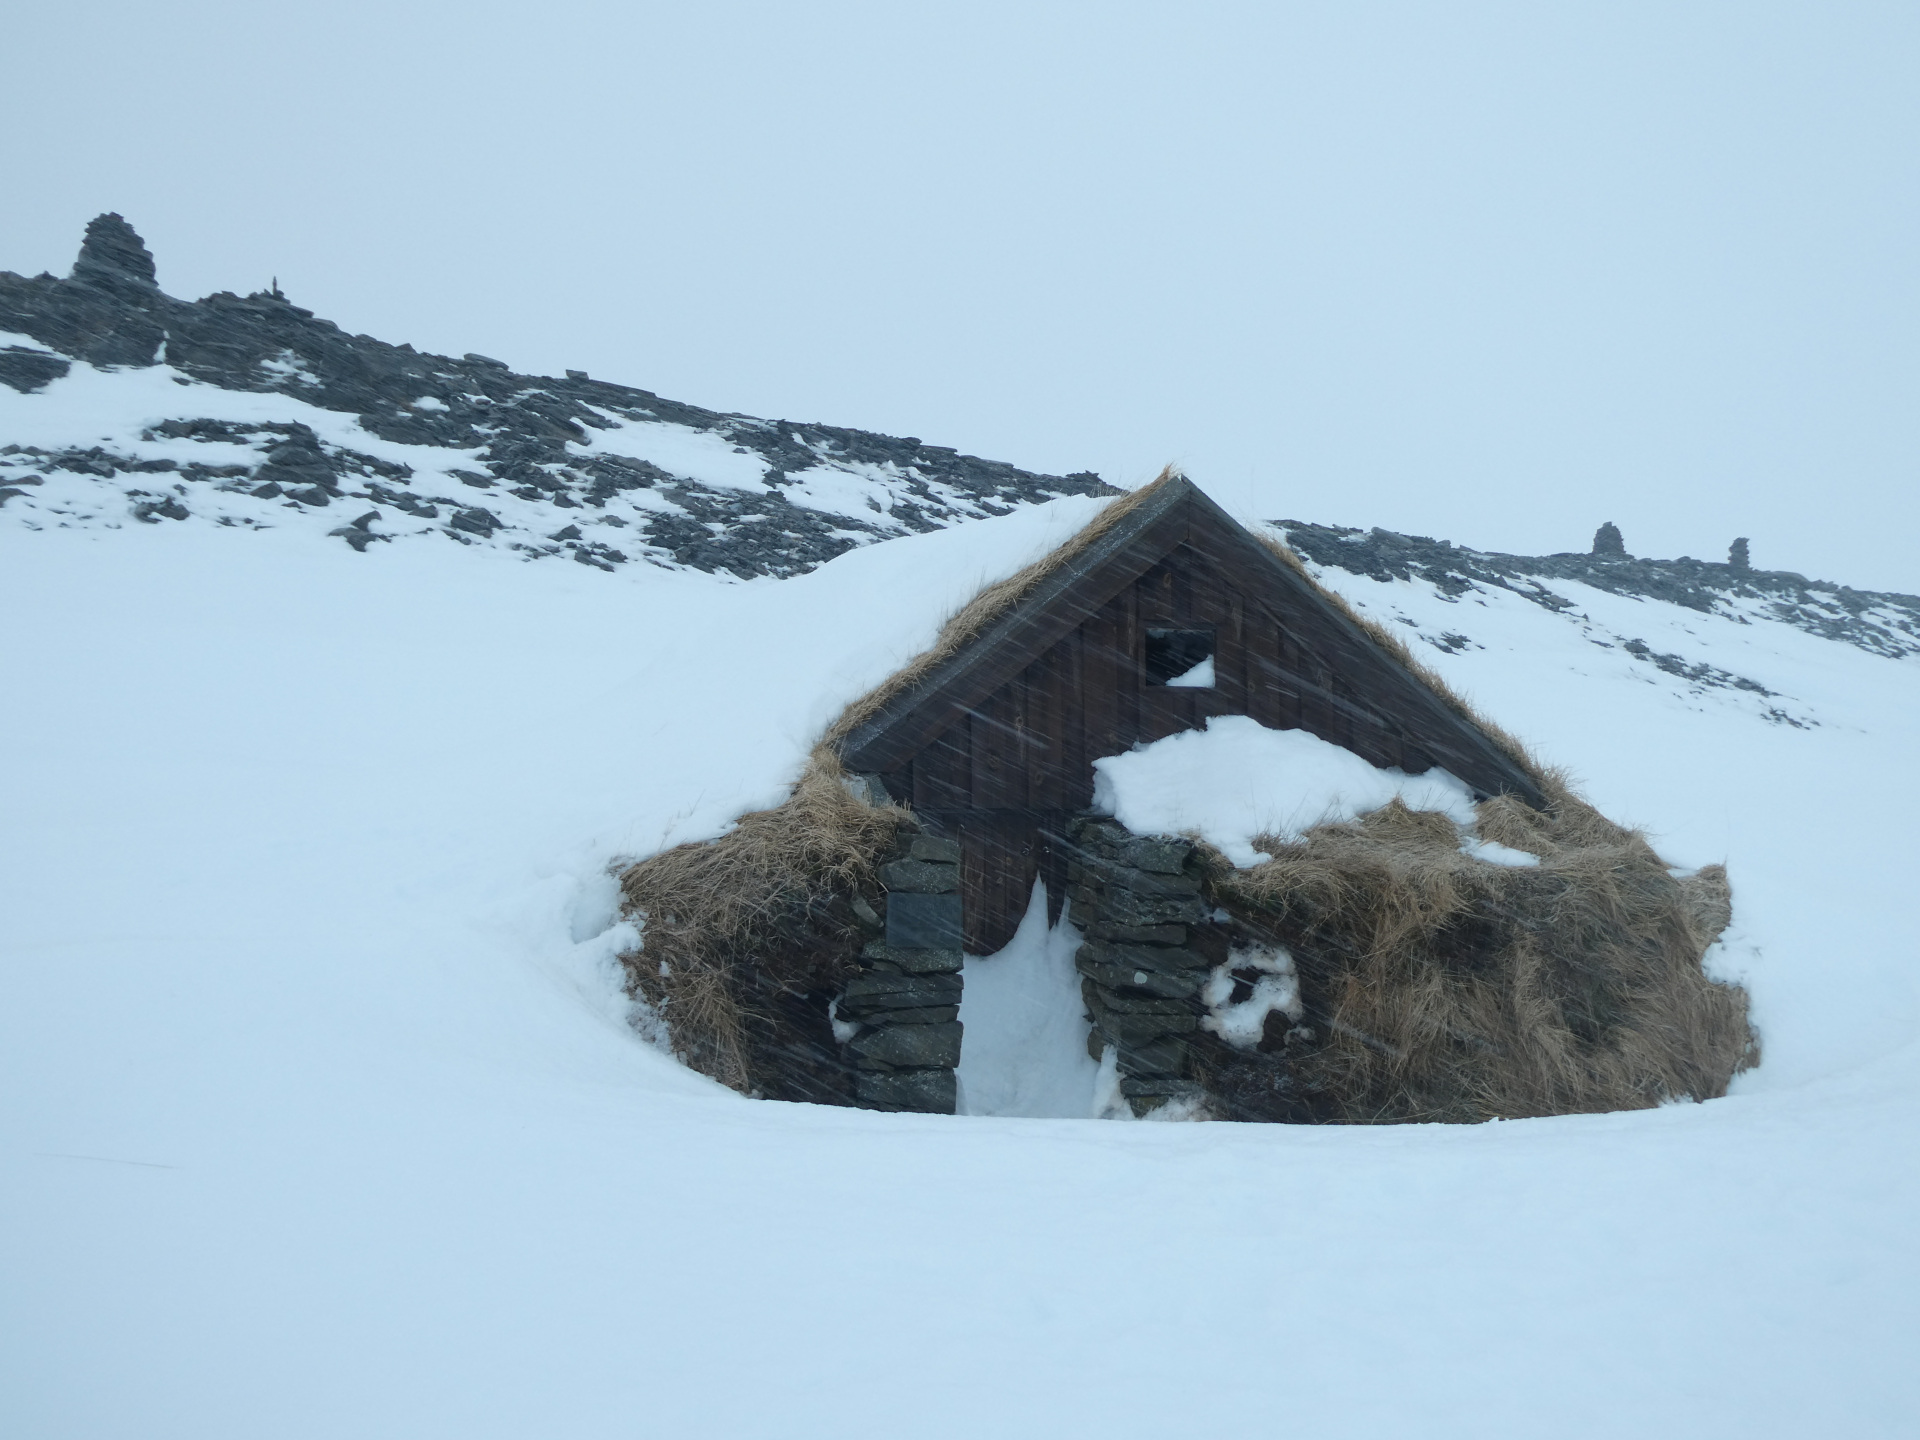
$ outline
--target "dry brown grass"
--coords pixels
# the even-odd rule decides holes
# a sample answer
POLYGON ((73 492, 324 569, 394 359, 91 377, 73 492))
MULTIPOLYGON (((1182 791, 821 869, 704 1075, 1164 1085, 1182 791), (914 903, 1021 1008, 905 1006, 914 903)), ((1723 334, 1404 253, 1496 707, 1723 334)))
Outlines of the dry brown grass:
POLYGON ((1642 835, 1617 826, 1573 796, 1555 779, 1556 800, 1545 814, 1507 796, 1480 805, 1480 835, 1541 856, 1539 867, 1501 867, 1463 855, 1451 820, 1393 804, 1353 823, 1319 827, 1297 844, 1265 844, 1274 859, 1242 872, 1217 862, 1214 889, 1238 918, 1292 950, 1315 1039, 1272 1056, 1221 1055, 1225 1072, 1285 1068, 1298 1117, 1360 1122, 1427 1120, 1465 1121, 1649 1107, 1671 1098, 1720 1096, 1734 1073, 1758 1061, 1743 991, 1708 979, 1700 959, 1730 917, 1730 889, 1721 866, 1676 880, 1642 835))
MULTIPOLYGON (((1730 890, 1719 866, 1677 881, 1641 835, 1608 822, 1413 657, 1399 639, 1317 584, 1285 546, 1264 541, 1364 634, 1518 762, 1551 801, 1545 813, 1505 796, 1481 804, 1481 836, 1542 856, 1539 868, 1503 868, 1462 855, 1452 822, 1393 804, 1353 824, 1320 827, 1258 868, 1239 872, 1216 858, 1213 888, 1242 923, 1293 950, 1317 1040, 1272 1056, 1223 1052, 1218 1080, 1289 1078, 1285 1113, 1247 1110, 1244 1117, 1354 1121, 1463 1120, 1642 1107, 1680 1096, 1713 1097, 1758 1056, 1741 991, 1706 979, 1700 956, 1728 921, 1730 890)), ((873 806, 849 793, 836 748, 854 730, 986 630, 1022 597, 1075 560, 1176 473, 1170 466, 1154 484, 1117 500, 1063 547, 977 596, 947 622, 933 646, 839 716, 785 803, 744 817, 721 839, 680 846, 632 865, 621 876, 627 909, 643 922, 643 949, 626 957, 634 991, 665 1020, 675 1048, 690 1065, 739 1090, 788 1098, 835 1100, 839 1057, 826 1025, 826 1000, 849 971, 859 938, 851 907, 912 817, 898 806, 873 806)))
POLYGON ((791 1094, 803 1061, 837 1066, 825 1018, 825 994, 841 977, 859 943, 849 904, 860 887, 874 885, 877 867, 910 815, 897 806, 875 806, 851 793, 837 758, 824 746, 817 749, 789 798, 776 808, 743 815, 732 830, 716 840, 683 844, 635 863, 620 875, 625 909, 642 924, 642 947, 624 957, 633 990, 665 1023, 677 1054, 691 1066, 742 1092, 829 1100, 830 1094, 791 1094))
MULTIPOLYGON (((625 909, 642 922, 643 948, 625 957, 632 990, 663 1019, 677 1054, 691 1066, 744 1093, 777 1092, 796 1071, 796 1049, 810 1045, 808 1012, 849 965, 850 898, 874 879, 880 859, 912 816, 903 807, 873 807, 849 793, 836 747, 851 731, 960 650, 1041 581, 1063 568, 1177 473, 1169 466, 1151 485, 1118 498, 1064 545, 1003 581, 987 586, 946 622, 932 646, 843 712, 823 736, 793 794, 777 808, 742 816, 732 831, 714 841, 687 843, 633 864, 620 875, 625 909)), ((811 1060, 831 1070, 839 1058, 815 1044, 811 1060)))

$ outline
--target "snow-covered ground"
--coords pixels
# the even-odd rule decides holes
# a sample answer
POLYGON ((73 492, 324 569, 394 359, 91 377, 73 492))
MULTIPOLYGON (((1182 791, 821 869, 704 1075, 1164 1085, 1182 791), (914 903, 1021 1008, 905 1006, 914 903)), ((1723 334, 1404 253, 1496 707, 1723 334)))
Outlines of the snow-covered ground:
MULTIPOLYGON (((46 352, 27 335, 0 330, 0 359, 25 355, 64 372, 30 389, 0 382, 0 527, 38 530, 110 529, 142 523, 301 530, 361 549, 384 544, 494 548, 527 560, 564 557, 609 573, 630 562, 752 575, 793 573, 854 546, 1009 510, 1038 498, 1102 487, 1095 476, 1051 480, 902 441, 904 463, 841 454, 842 441, 885 439, 839 431, 840 440, 803 426, 703 412, 719 429, 651 419, 630 404, 578 405, 577 439, 549 444, 550 460, 506 473, 492 447, 526 439, 529 422, 512 401, 559 402, 546 390, 574 384, 498 373, 505 401, 455 393, 493 421, 468 433, 469 444, 403 442, 376 433, 380 417, 321 406, 316 378, 287 361, 268 361, 250 381, 276 380, 282 389, 237 389, 196 378, 170 365, 96 366, 46 352), (740 441, 774 444, 791 470, 774 471, 767 457, 740 441), (971 466, 1001 483, 970 490, 955 480, 971 466), (579 467, 612 462, 590 476, 579 467)), ((446 402, 425 394, 399 407, 403 418, 447 412, 446 402)), ((461 379, 457 371, 434 377, 444 388, 461 379)), ((658 398, 602 387, 627 399, 658 398)))
POLYGON ((820 725, 926 639, 945 610, 1082 524, 1100 502, 1076 500, 856 550, 799 579, 742 583, 636 565, 613 575, 446 544, 349 547, 290 528, 0 529, 4 1003, 1 1009, 0 1433, 25 1437, 1028 1436, 1897 1436, 1920 1430, 1920 1049, 1911 900, 1920 668, 1752 617, 1711 616, 1570 586, 1565 616, 1510 594, 1326 577, 1389 624, 1619 819, 1647 825, 1675 864, 1728 863, 1738 912, 1726 959, 1751 985, 1767 1058, 1726 1100, 1643 1112, 1462 1127, 1323 1128, 891 1115, 746 1101, 688 1072, 626 1028, 606 861, 716 830, 742 808, 775 800, 820 725), (1708 662, 1778 694, 1697 686, 1606 642, 1613 635, 1708 662))

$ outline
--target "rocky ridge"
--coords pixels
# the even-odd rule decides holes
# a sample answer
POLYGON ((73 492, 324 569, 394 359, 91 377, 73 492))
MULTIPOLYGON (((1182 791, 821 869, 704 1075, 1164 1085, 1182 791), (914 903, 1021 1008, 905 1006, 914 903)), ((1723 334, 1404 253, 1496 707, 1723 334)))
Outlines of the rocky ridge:
MULTIPOLYGON (((1685 556, 1666 560, 1634 557, 1625 553, 1563 553, 1534 557, 1485 552, 1422 536, 1284 520, 1270 522, 1290 547, 1312 565, 1330 567, 1381 581, 1420 580, 1454 600, 1486 586, 1509 591, 1558 614, 1577 610, 1578 604, 1552 582, 1578 582, 1616 595, 1663 601, 1704 614, 1717 614, 1747 623, 1764 618, 1894 659, 1920 655, 1920 597, 1896 593, 1863 591, 1790 572, 1757 570, 1745 564, 1704 561, 1685 556)), ((1753 682, 1655 651, 1630 638, 1616 642, 1639 658, 1697 683, 1770 693, 1753 682)), ((1432 640, 1444 650, 1472 643, 1465 635, 1446 634, 1432 640)), ((1745 543, 1736 541, 1735 558, 1745 557, 1745 543)))
POLYGON ((199 520, 246 527, 306 523, 363 551, 375 542, 433 533, 467 544, 503 546, 531 558, 561 556, 609 570, 634 561, 743 576, 799 574, 855 546, 1070 494, 1117 494, 1092 473, 1046 476, 905 437, 715 412, 570 371, 562 378, 522 375, 486 355, 438 356, 344 331, 273 290, 181 301, 158 288, 153 256, 127 221, 111 213, 92 221, 70 276, 0 274, 0 386, 49 402, 80 381, 126 401, 120 433, 92 438, 113 416, 89 426, 84 445, 58 423, 37 428, 25 407, 13 406, 0 445, 0 499, 9 519, 35 527, 199 520), (166 376, 179 392, 130 387, 129 372, 166 376))

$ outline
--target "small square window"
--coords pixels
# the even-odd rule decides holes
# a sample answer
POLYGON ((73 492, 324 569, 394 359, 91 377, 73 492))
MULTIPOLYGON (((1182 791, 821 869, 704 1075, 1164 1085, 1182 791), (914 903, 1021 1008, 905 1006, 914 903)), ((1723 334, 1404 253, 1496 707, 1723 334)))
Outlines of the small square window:
POLYGON ((1145 657, 1145 678, 1148 685, 1184 688, 1211 688, 1215 685, 1214 662, 1215 637, 1212 629, 1173 629, 1149 628, 1146 632, 1145 657))

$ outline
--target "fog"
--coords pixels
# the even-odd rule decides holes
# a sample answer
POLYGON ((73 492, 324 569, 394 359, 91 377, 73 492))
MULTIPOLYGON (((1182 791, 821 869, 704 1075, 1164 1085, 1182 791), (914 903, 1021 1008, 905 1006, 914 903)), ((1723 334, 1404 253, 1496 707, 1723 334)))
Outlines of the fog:
POLYGON ((1236 510, 1404 530, 1522 552, 1584 549, 1599 522, 1615 520, 1634 553, 1721 558, 1734 535, 1752 536, 1755 565, 1920 592, 1915 471, 1920 12, 1894 4, 812 5, 67 3, 11 13, 9 82, 0 96, 0 268, 64 273, 92 214, 118 209, 149 239, 166 289, 183 296, 268 285, 354 331, 549 372, 572 367, 711 407, 909 434, 1024 466, 1139 482, 1173 459, 1236 510))

